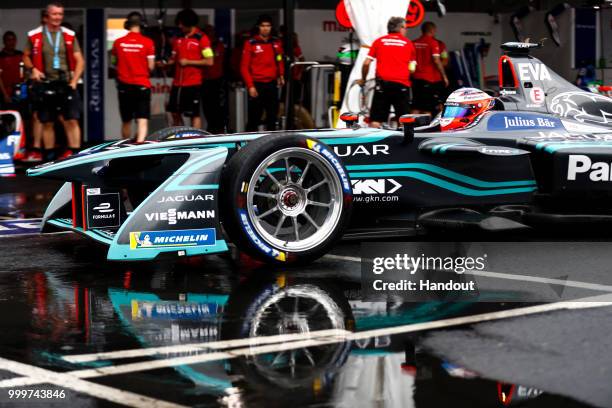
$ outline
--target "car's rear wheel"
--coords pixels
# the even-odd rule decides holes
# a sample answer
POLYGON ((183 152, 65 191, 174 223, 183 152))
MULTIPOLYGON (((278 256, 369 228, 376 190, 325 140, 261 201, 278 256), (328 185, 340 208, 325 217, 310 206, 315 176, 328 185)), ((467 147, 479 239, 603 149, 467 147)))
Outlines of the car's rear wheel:
POLYGON ((347 172, 332 151, 321 142, 298 135, 274 135, 264 137, 250 143, 233 156, 224 171, 222 183, 222 199, 223 221, 227 232, 240 248, 267 262, 291 263, 312 261, 325 253, 342 234, 349 220, 352 201, 352 194, 347 172))

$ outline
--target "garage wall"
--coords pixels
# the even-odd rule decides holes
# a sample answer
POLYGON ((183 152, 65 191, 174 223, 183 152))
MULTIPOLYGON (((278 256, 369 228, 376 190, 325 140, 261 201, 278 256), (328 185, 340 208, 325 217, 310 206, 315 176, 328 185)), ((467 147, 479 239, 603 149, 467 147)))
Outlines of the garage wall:
MULTIPOLYGON (((431 21, 435 23, 437 27, 437 38, 445 42, 449 50, 459 50, 463 48, 465 43, 478 43, 482 37, 487 42, 492 44, 489 55, 485 59, 485 63, 486 75, 493 75, 497 74, 497 63, 500 53, 498 48, 502 37, 502 30, 501 25, 495 23, 493 17, 483 13, 479 14, 471 13, 449 13, 445 16, 441 18, 435 13, 428 13, 425 17, 425 21, 431 21)), ((421 35, 420 27, 409 30, 408 38, 415 39, 421 35)))
MULTIPOLYGON (((344 40, 350 33, 336 23, 334 10, 296 10, 295 21, 300 43, 306 58, 323 61, 335 60, 335 53, 344 40)), ((440 18, 434 13, 428 13, 425 19, 435 22, 438 27, 438 38, 444 41, 450 50, 461 49, 466 42, 477 42, 482 38, 493 44, 500 44, 502 33, 501 26, 494 23, 493 18, 486 14, 456 13, 449 13, 444 18, 440 18), (469 21, 469 28, 466 28, 466 21, 469 21)), ((492 48, 492 53, 485 59, 487 72, 496 72, 498 53, 496 48, 492 48)), ((420 36, 420 28, 409 29, 409 38, 414 39, 420 36)))
POLYGON ((296 10, 295 15, 295 30, 298 35, 300 45, 307 60, 326 61, 335 61, 337 50, 343 42, 343 40, 349 36, 349 30, 342 27, 336 22, 334 10, 296 10))
POLYGON ((7 31, 14 31, 17 35, 18 43, 17 47, 21 50, 25 47, 27 39, 27 32, 39 25, 40 19, 39 10, 33 9, 0 9, 0 35, 7 31))
MULTIPOLYGON (((550 39, 545 42, 545 48, 534 51, 533 55, 541 60, 553 70, 568 80, 573 81, 576 75, 575 70, 571 69, 572 63, 572 35, 573 27, 571 10, 568 10, 557 18, 563 43, 561 47, 557 47, 555 43, 550 39)), ((544 11, 531 13, 522 20, 524 35, 530 38, 532 42, 536 42, 544 38, 551 38, 544 21, 545 15, 544 11)), ((503 41, 516 41, 510 25, 510 14, 502 15, 501 23, 502 27, 502 37, 503 41)))

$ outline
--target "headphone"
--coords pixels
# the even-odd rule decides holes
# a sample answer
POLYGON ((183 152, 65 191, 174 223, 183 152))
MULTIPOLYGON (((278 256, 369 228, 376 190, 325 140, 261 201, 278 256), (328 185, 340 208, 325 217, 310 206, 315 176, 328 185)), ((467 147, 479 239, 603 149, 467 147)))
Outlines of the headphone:
POLYGON ((137 12, 138 11, 133 11, 127 15, 126 20, 124 23, 124 27, 126 30, 130 30, 133 26, 137 25, 141 27, 141 29, 147 28, 146 27, 145 21, 141 13, 137 12))

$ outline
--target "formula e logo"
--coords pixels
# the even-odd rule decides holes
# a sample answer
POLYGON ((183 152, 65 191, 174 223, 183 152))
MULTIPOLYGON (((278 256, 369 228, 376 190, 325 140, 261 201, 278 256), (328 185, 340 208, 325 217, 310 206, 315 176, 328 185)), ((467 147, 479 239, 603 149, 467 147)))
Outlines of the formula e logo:
POLYGON ((111 203, 107 202, 104 202, 93 208, 93 210, 98 212, 101 213, 109 213, 114 211, 113 207, 112 209, 111 207, 111 203))
POLYGON ((356 146, 346 145, 343 146, 334 146, 333 149, 337 156, 342 157, 346 157, 362 155, 367 156, 385 155, 389 155, 389 145, 374 145, 370 146, 358 145, 356 146))
POLYGON ((550 73, 545 65, 541 64, 521 63, 517 63, 518 67, 519 75, 521 81, 533 81, 537 80, 542 81, 549 81, 552 79, 550 73))
POLYGON ((403 186, 393 179, 363 179, 361 180, 352 180, 353 194, 358 195, 367 194, 365 195, 388 194, 392 194, 399 190, 403 186))
POLYGON ((170 225, 175 225, 180 220, 215 219, 215 210, 208 210, 186 211, 177 211, 174 207, 164 212, 145 213, 146 220, 150 222, 155 221, 166 221, 170 225))
POLYGON ((571 181, 575 181, 578 174, 582 174, 589 173, 589 179, 594 182, 605 181, 611 181, 612 179, 611 168, 610 163, 602 162, 597 162, 593 163, 589 157, 585 155, 569 155, 568 166, 567 180, 571 181))

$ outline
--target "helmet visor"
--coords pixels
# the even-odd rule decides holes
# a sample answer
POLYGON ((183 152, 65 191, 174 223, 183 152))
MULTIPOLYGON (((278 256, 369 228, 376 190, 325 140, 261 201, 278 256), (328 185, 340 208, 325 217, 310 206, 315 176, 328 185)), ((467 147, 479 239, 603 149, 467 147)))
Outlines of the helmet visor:
POLYGON ((442 114, 442 118, 463 118, 471 115, 474 109, 470 106, 445 106, 444 110, 442 114))

